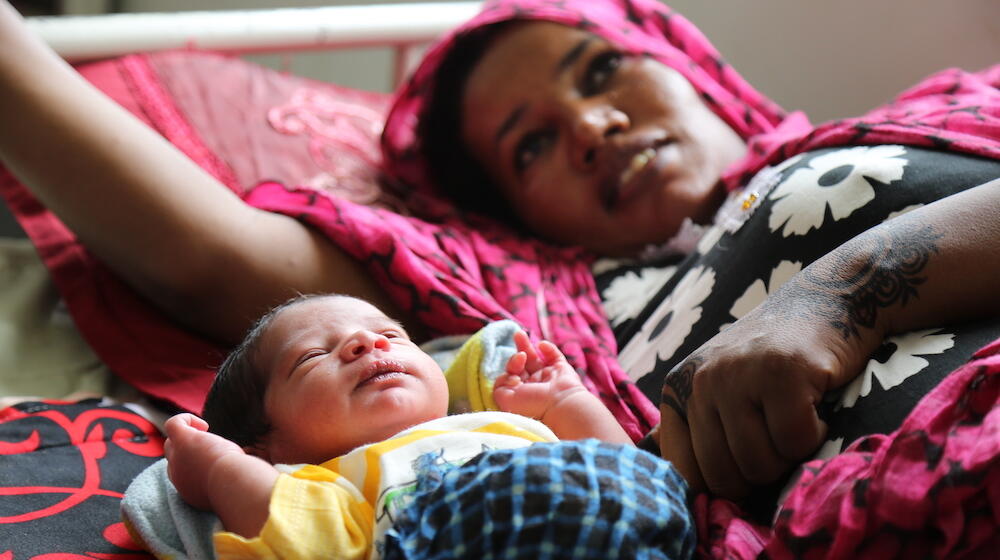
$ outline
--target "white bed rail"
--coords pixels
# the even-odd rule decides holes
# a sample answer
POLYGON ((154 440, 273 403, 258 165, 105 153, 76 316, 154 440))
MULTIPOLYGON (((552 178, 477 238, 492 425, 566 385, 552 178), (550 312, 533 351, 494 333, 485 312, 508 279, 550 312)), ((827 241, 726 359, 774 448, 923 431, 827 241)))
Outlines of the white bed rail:
POLYGON ((428 2, 420 3, 224 11, 195 11, 168 13, 128 13, 105 15, 35 17, 27 19, 28 25, 66 60, 78 61, 116 56, 129 53, 182 48, 213 50, 240 54, 382 46, 395 47, 397 77, 410 63, 414 47, 426 43, 475 14, 482 2, 428 2))

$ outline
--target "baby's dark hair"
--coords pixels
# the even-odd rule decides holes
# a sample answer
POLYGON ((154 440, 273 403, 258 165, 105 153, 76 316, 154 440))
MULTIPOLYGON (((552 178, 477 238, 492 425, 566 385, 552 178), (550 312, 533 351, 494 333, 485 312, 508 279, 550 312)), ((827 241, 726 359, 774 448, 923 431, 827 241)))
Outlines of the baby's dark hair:
POLYGON ((431 179, 444 195, 459 208, 489 216, 512 226, 521 227, 520 221, 492 177, 471 153, 462 137, 462 102, 468 77, 493 41, 497 37, 514 22, 508 21, 481 28, 462 36, 441 62, 431 91, 429 100, 418 120, 417 134, 421 141, 421 152, 428 165, 431 179))
POLYGON ((294 297, 272 308, 255 322, 243 339, 227 356, 219 367, 203 407, 202 416, 209 425, 210 431, 234 442, 243 447, 256 445, 272 429, 265 410, 265 396, 271 372, 260 369, 258 362, 261 339, 275 319, 282 311, 306 301, 321 297, 333 297, 327 294, 306 294, 294 297))

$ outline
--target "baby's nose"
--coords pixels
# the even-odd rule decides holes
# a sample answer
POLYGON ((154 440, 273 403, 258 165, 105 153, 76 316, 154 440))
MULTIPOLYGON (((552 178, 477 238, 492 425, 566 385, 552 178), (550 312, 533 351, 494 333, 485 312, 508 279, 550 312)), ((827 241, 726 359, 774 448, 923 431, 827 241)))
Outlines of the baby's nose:
POLYGON ((356 359, 369 353, 376 349, 385 350, 389 348, 389 341, 384 335, 370 331, 365 330, 356 332, 352 335, 342 348, 342 360, 349 361, 356 359))

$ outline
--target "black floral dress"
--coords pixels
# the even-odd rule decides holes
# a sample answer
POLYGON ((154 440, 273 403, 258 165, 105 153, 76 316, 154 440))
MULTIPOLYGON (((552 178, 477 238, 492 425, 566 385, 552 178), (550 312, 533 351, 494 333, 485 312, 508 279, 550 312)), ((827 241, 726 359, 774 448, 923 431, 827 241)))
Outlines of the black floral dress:
MULTIPOLYGON (((891 218, 939 199, 1000 177, 1000 161, 898 145, 878 145, 816 150, 795 156, 778 166, 762 170, 746 188, 733 194, 694 252, 683 258, 665 259, 661 262, 614 266, 599 261, 594 272, 604 304, 614 328, 622 365, 647 396, 657 403, 665 375, 693 350, 762 302, 772 292, 807 265, 859 233, 891 218)), ((1000 337, 1000 317, 948 325, 889 336, 873 355, 857 379, 827 397, 822 414, 829 423, 828 440, 817 456, 834 455, 860 436, 894 431, 922 396, 981 347, 1000 337)))

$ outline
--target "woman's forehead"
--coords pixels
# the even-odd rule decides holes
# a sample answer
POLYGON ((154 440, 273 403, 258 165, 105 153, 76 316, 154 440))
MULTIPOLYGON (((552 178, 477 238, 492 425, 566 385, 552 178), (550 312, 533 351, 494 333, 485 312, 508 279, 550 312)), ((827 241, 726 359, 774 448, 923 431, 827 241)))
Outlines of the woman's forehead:
POLYGON ((542 21, 525 21, 514 25, 498 34, 468 76, 463 95, 463 113, 475 120, 475 128, 480 129, 487 121, 489 130, 495 130, 512 109, 551 86, 565 72, 570 71, 585 51, 595 44, 603 44, 603 40, 593 34, 560 24, 542 21))
POLYGON ((486 50, 477 69, 496 59, 504 59, 508 57, 519 57, 518 64, 502 70, 510 70, 520 67, 531 68, 535 67, 544 68, 547 64, 556 64, 560 58, 584 41, 604 41, 600 37, 589 32, 559 23, 540 20, 526 20, 514 22, 498 33, 486 50))

